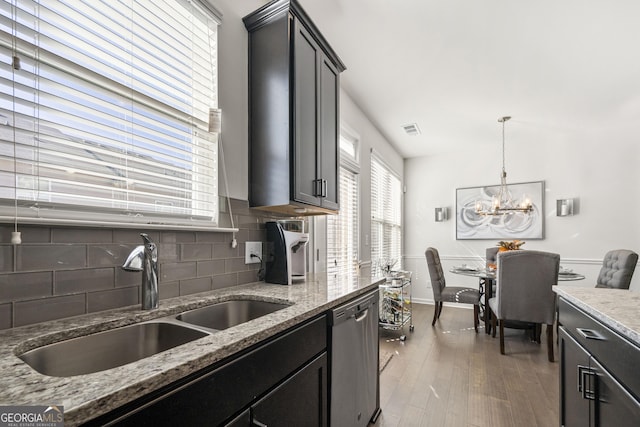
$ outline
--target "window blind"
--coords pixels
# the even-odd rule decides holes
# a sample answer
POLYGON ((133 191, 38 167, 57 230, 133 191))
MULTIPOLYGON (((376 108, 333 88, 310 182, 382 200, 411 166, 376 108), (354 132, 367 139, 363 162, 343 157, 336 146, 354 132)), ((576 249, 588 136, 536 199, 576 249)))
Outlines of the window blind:
POLYGON ((340 210, 338 215, 332 215, 327 218, 327 274, 332 275, 357 275, 359 259, 358 251, 359 239, 359 228, 358 195, 359 191, 358 180, 358 174, 351 169, 343 166, 340 170, 340 210))
POLYGON ((0 3, 0 124, 0 209, 3 215, 11 215, 14 207, 19 217, 82 218, 87 217, 122 222, 217 225, 218 212, 217 183, 217 134, 208 132, 209 109, 217 107, 217 19, 199 3, 182 0, 64 1, 14 0, 0 3))
POLYGON ((381 266, 395 261, 394 270, 402 269, 402 198, 401 181, 379 157, 372 153, 371 164, 371 248, 372 276, 376 277, 382 275, 381 266))

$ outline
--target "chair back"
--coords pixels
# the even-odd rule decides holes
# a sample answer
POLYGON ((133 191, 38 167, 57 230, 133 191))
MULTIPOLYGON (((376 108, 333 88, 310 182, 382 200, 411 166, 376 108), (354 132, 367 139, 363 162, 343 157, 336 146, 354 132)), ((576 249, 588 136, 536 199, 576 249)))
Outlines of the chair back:
POLYGON ((488 268, 489 264, 497 264, 497 255, 500 248, 498 246, 494 247, 486 248, 485 255, 486 253, 486 265, 488 268))
POLYGON ((603 264, 597 279, 596 288, 602 288, 629 289, 631 281, 638 259, 638 254, 630 250, 619 249, 607 252, 604 257, 603 264))
POLYGON ((557 283, 560 259, 559 254, 530 250, 500 252, 497 257, 497 310, 496 314, 500 319, 504 319, 535 323, 553 324, 555 316, 555 295, 551 287, 557 283))
POLYGON ((434 298, 436 302, 441 300, 441 293, 446 285, 444 273, 442 269, 438 250, 430 246, 425 252, 434 298))

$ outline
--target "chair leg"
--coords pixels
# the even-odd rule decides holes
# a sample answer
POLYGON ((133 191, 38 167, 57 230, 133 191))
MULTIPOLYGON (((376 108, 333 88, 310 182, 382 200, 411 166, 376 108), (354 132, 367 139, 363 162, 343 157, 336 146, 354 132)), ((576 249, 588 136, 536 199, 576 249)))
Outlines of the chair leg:
POLYGON ((478 332, 479 316, 479 307, 476 303, 476 305, 474 305, 474 328, 476 333, 478 332))
POLYGON ((497 317, 492 311, 490 311, 491 315, 491 327, 492 337, 494 338, 496 337, 496 333, 497 317))
POLYGON ((504 339, 504 320, 501 319, 499 322, 499 326, 500 330, 499 334, 500 336, 500 352, 503 356, 505 354, 504 339))
POLYGON ((548 354, 548 358, 549 362, 554 362, 553 338, 553 325, 547 325, 546 331, 547 337, 548 354))
POLYGON ((443 308, 443 304, 442 300, 439 304, 438 315, 438 320, 440 316, 443 308))
POLYGON ((439 304, 441 304, 437 301, 435 301, 434 306, 434 314, 432 322, 432 326, 434 326, 436 321, 438 317, 439 304))

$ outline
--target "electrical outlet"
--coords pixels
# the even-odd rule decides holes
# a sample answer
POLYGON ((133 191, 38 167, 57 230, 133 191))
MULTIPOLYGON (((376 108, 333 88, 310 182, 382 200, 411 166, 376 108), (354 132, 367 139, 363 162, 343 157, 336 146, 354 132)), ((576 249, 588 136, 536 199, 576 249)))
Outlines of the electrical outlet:
POLYGON ((260 259, 262 258, 262 242, 245 242, 245 264, 260 263, 260 259), (250 256, 252 255, 256 255, 260 258, 250 256))

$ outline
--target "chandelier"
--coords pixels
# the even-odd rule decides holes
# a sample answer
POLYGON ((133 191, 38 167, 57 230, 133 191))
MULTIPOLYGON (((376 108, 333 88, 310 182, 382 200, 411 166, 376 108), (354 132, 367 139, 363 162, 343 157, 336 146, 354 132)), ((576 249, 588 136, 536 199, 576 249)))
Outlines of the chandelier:
POLYGON ((519 203, 514 201, 506 183, 506 178, 507 174, 505 168, 505 122, 512 118, 509 116, 505 116, 498 119, 498 122, 502 123, 502 167, 500 188, 498 194, 492 197, 490 206, 480 201, 476 202, 475 210, 478 215, 503 215, 518 212, 529 214, 532 210, 532 205, 530 200, 524 195, 519 203))

